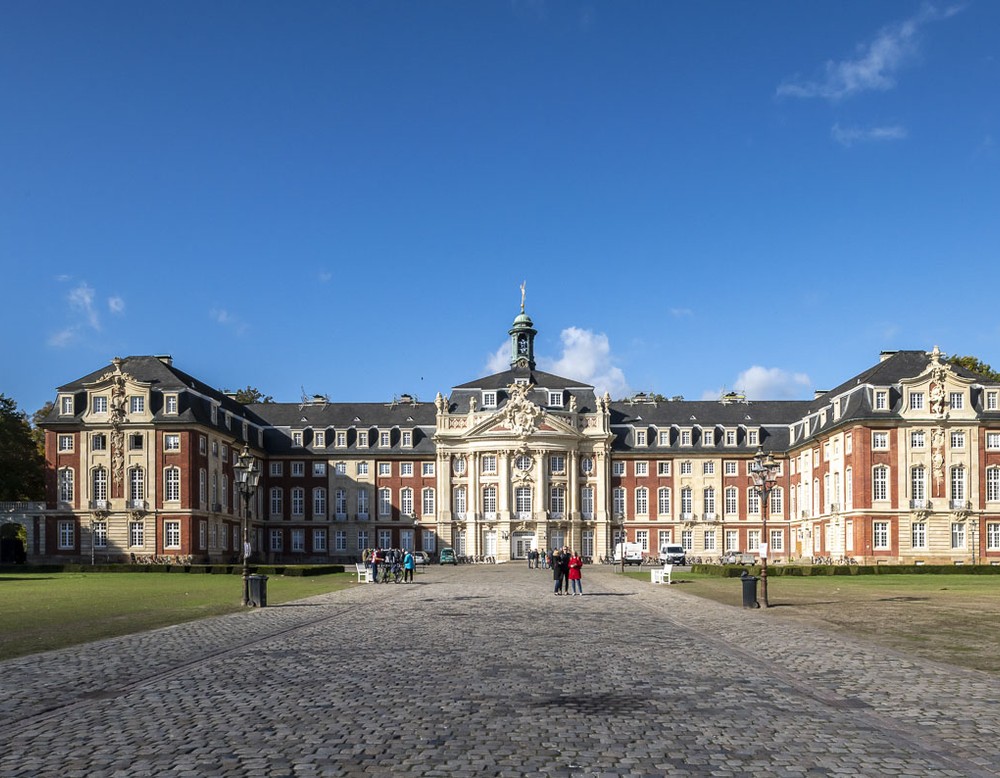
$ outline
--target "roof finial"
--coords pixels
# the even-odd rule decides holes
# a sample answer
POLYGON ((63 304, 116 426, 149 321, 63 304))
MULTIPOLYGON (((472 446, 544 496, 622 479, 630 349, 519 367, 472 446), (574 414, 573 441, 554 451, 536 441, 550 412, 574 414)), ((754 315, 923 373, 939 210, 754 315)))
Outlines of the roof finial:
POLYGON ((520 307, 521 313, 525 313, 525 297, 526 281, 523 281, 520 286, 521 296, 521 305, 520 307))

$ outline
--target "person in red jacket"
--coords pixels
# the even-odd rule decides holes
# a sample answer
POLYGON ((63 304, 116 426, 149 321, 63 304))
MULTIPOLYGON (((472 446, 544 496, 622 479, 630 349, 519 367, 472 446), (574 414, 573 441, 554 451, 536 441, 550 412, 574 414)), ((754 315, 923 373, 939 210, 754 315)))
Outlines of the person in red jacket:
POLYGON ((569 565, 569 572, 568 574, 573 596, 583 594, 582 585, 582 571, 583 561, 579 554, 575 552, 570 552, 569 565))

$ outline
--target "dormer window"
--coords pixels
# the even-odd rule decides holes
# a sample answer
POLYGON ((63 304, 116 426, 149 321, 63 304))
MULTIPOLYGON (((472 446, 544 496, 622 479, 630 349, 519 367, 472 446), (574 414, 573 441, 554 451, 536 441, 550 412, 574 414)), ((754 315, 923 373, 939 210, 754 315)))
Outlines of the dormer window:
POLYGON ((293 431, 292 434, 292 442, 293 446, 297 447, 301 447, 303 444, 303 433, 300 431, 293 431))
POLYGON ((563 407, 563 396, 562 392, 557 392, 550 391, 548 394, 548 405, 551 407, 563 407))
POLYGON ((702 435, 702 445, 707 446, 715 446, 715 439, 714 430, 709 429, 707 430, 703 430, 702 435))
POLYGON ((178 413, 178 396, 174 394, 165 395, 165 413, 175 415, 178 413))
POLYGON ((670 430, 661 430, 658 435, 659 445, 662 446, 670 446, 670 430))
POLYGON ((910 393, 910 402, 909 404, 910 410, 919 411, 924 409, 925 405, 925 397, 923 392, 914 391, 910 393))
POLYGON ((65 395, 60 397, 59 408, 60 408, 59 415, 73 415, 74 411, 74 402, 72 396, 65 395))
POLYGON ((145 396, 130 396, 130 414, 139 414, 144 413, 145 407, 145 396))
POLYGON ((876 410, 888 410, 888 391, 884 390, 876 390, 874 408, 876 410))
POLYGON ((680 445, 685 446, 690 446, 692 442, 692 435, 691 430, 686 429, 680 431, 680 445))
POLYGON ((108 398, 105 396, 93 396, 92 408, 94 414, 106 414, 108 410, 108 398))
POLYGON ((210 412, 211 422, 214 426, 218 421, 218 417, 217 415, 218 411, 217 406, 213 405, 212 404, 210 412))
POLYGON ((747 444, 750 446, 755 446, 759 445, 759 435, 758 430, 747 430, 747 444))
POLYGON ((412 431, 403 431, 401 437, 401 445, 406 448, 412 447, 412 431))
POLYGON ((638 446, 643 446, 643 447, 647 445, 647 430, 635 430, 635 445, 638 446))
POLYGON ((379 434, 379 447, 390 447, 390 442, 391 436, 389 431, 382 430, 379 434))
POLYGON ((737 434, 735 430, 725 430, 725 446, 737 446, 737 434))
POLYGON ((484 391, 482 394, 482 404, 483 408, 497 408, 497 393, 494 391, 484 391))
POLYGON ((357 445, 360 447, 369 447, 369 436, 367 431, 358 431, 357 436, 357 445))
POLYGON ((318 448, 323 448, 326 446, 325 435, 325 431, 315 431, 313 439, 313 447, 318 448))

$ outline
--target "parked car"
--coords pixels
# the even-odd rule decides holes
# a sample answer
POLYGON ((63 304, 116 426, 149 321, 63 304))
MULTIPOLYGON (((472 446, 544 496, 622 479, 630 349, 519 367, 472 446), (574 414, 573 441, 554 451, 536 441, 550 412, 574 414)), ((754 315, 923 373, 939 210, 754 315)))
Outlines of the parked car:
POLYGON ((446 547, 441 549, 439 557, 439 565, 448 564, 457 565, 457 557, 453 548, 449 547, 446 547))
POLYGON ((430 557, 428 553, 424 551, 413 551, 412 553, 415 565, 426 565, 430 563, 430 557))
POLYGON ((677 544, 665 544, 660 551, 660 560, 666 564, 679 565, 686 565, 686 553, 681 545, 677 544))

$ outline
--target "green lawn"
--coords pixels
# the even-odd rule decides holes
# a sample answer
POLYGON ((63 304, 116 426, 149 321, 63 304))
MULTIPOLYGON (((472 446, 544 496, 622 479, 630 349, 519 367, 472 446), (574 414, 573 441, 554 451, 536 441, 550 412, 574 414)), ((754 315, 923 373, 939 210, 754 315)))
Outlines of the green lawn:
MULTIPOLYGON (((899 651, 938 661, 1000 674, 1000 575, 938 574, 881 575, 795 577, 791 576, 770 576, 768 581, 770 607, 765 618, 794 620, 820 626, 899 651)), ((742 603, 742 585, 740 579, 727 579, 690 572, 679 572, 672 576, 680 591, 740 608, 742 603)), ((649 571, 628 574, 640 580, 649 581, 649 571)))
MULTIPOLYGON (((241 610, 242 578, 238 575, 226 575, 145 572, 141 573, 112 573, 0 574, 0 660, 170 625, 241 610)), ((341 574, 295 577, 269 576, 267 594, 268 605, 275 605, 352 586, 353 574, 341 574)))

